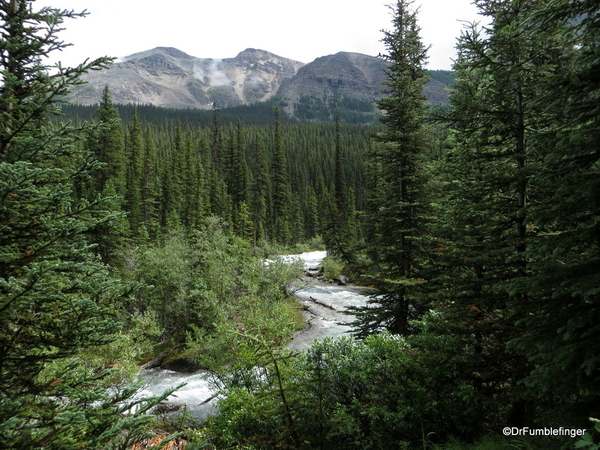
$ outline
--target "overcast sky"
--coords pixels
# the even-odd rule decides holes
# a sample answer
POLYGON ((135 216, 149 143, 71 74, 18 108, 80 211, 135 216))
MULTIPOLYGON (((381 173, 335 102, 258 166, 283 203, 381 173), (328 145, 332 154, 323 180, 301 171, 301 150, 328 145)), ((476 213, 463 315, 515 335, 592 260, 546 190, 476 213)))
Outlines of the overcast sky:
MULTIPOLYGON (((308 63, 319 57, 343 51, 356 52, 376 56, 384 51, 381 29, 392 29, 389 5, 395 1, 382 0, 160 0, 38 0, 33 6, 48 5, 80 11, 86 8, 90 14, 85 19, 67 20, 60 38, 74 45, 52 59, 59 59, 66 65, 78 64, 88 57, 110 56, 121 57, 160 46, 174 47, 196 57, 221 59, 233 57, 246 48, 257 48, 269 51, 280 56, 308 63)), ((428 69, 450 69, 455 53, 454 47, 464 22, 479 21, 472 0, 416 0, 414 6, 420 5, 419 22, 422 29, 421 35, 425 44, 430 45, 428 69)))

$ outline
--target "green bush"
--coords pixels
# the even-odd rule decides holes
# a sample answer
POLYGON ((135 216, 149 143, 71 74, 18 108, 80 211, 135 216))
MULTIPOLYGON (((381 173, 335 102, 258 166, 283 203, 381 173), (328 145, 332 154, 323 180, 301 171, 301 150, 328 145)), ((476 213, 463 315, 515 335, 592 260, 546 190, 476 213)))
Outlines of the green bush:
POLYGON ((460 430, 459 422, 465 419, 463 399, 474 394, 441 380, 441 371, 432 371, 421 363, 421 355, 400 337, 382 333, 361 341, 345 338, 316 343, 306 354, 293 355, 268 348, 268 344, 246 346, 246 353, 227 375, 220 379, 226 398, 220 402, 220 415, 208 425, 216 441, 225 448, 233 448, 240 443, 259 449, 282 448, 370 449, 391 448, 422 448, 434 442, 442 442, 448 439, 454 431, 460 430), (274 370, 275 360, 279 366, 274 370))
POLYGON ((214 331, 220 323, 245 322, 258 315, 258 311, 270 318, 269 309, 273 309, 273 303, 285 299, 289 293, 290 281, 301 275, 301 263, 291 264, 277 258, 267 265, 242 239, 230 233, 220 218, 207 218, 203 225, 187 237, 181 232, 175 232, 165 238, 163 244, 145 249, 138 258, 136 276, 138 280, 152 287, 139 296, 134 308, 140 311, 151 311, 157 318, 160 325, 164 330, 164 338, 173 341, 182 342, 189 331, 198 329, 210 332, 214 331))
POLYGON ((323 259, 322 264, 322 269, 326 280, 333 281, 338 280, 344 269, 344 264, 338 259, 330 255, 323 259))

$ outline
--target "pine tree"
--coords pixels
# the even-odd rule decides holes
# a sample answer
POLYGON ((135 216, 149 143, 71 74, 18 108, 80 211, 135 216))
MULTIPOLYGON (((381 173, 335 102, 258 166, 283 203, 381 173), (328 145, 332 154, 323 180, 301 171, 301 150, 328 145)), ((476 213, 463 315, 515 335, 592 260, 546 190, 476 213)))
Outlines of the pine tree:
POLYGON ((289 242, 291 238, 291 222, 290 218, 291 210, 291 191, 286 156, 282 141, 281 132, 281 126, 279 116, 279 108, 275 107, 274 143, 274 151, 271 175, 272 177, 273 219, 273 236, 277 242, 284 244, 289 242))
POLYGON ((524 426, 536 407, 531 390, 525 388, 523 382, 533 367, 525 351, 518 351, 508 343, 520 339, 524 332, 521 321, 524 316, 536 313, 531 309, 524 314, 531 304, 531 293, 522 286, 532 275, 534 257, 528 256, 535 231, 531 215, 546 195, 531 180, 545 176, 544 148, 532 145, 538 131, 549 125, 548 118, 537 99, 543 92, 542 80, 547 79, 556 69, 562 45, 550 31, 533 27, 534 19, 549 2, 531 1, 502 1, 479 4, 482 14, 492 17, 491 26, 483 32, 474 26, 464 32, 459 43, 459 55, 455 67, 457 77, 453 94, 451 118, 454 124, 450 150, 444 162, 443 191, 440 202, 442 206, 437 230, 441 239, 438 251, 446 270, 441 277, 435 305, 439 313, 435 334, 451 336, 455 343, 457 371, 480 394, 495 401, 493 410, 499 423, 524 426))
POLYGON ((141 190, 141 202, 140 206, 142 218, 143 227, 150 237, 156 237, 158 229, 158 208, 156 204, 160 189, 158 176, 157 157, 154 138, 148 126, 145 133, 143 158, 142 165, 141 190))
POLYGON ((322 228, 324 241, 329 252, 333 255, 341 257, 347 264, 355 265, 355 258, 353 254, 353 249, 355 242, 355 234, 353 218, 353 209, 349 202, 349 195, 346 178, 347 162, 346 164, 345 152, 342 142, 342 136, 338 114, 335 123, 335 141, 334 146, 335 150, 333 195, 327 195, 324 200, 325 208, 325 214, 322 220, 323 224, 322 228))
POLYGON ((316 195, 313 187, 309 184, 308 191, 308 196, 306 204, 307 206, 306 217, 305 222, 306 226, 305 233, 306 238, 309 239, 316 237, 319 232, 319 223, 318 204, 316 195))
POLYGON ((113 104, 108 86, 105 86, 100 104, 97 110, 98 121, 101 125, 90 136, 88 144, 97 160, 105 164, 100 170, 99 175, 95 177, 96 181, 92 194, 96 194, 103 191, 108 181, 112 181, 118 195, 125 195, 125 181, 126 169, 124 147, 124 139, 120 114, 118 110, 113 104))
POLYGON ((240 223, 236 221, 246 214, 241 212, 241 204, 244 203, 246 211, 248 208, 247 200, 248 194, 248 167, 244 156, 243 135, 243 129, 242 122, 238 120, 237 126, 235 131, 232 135, 232 141, 228 174, 228 187, 234 208, 234 215, 236 223, 236 229, 244 228, 247 225, 240 223))
POLYGON ((186 177, 184 185, 185 191, 185 207, 188 211, 187 216, 188 225, 189 230, 195 229, 201 225, 202 218, 206 216, 206 201, 205 173, 201 158, 201 152, 196 147, 190 135, 187 141, 185 150, 186 154, 185 159, 185 173, 186 177))
POLYGON ((144 144, 142 134, 142 128, 136 107, 134 110, 131 124, 129 128, 129 135, 127 153, 125 202, 128 213, 128 218, 132 232, 136 235, 142 224, 142 213, 141 209, 142 201, 142 179, 144 144))
POLYGON ((91 203, 81 198, 74 198, 74 179, 98 168, 88 153, 74 144, 78 133, 67 125, 52 126, 47 117, 58 110, 56 106, 84 72, 105 67, 110 60, 100 59, 72 68, 56 67, 51 72, 42 63, 49 52, 66 46, 56 36, 64 19, 83 15, 49 8, 34 10, 32 1, 13 0, 0 3, 0 20, 4 26, 0 35, 0 112, 2 119, 0 130, 0 432, 5 449, 37 448, 62 449, 124 447, 139 434, 140 418, 120 416, 129 407, 126 400, 131 390, 107 392, 101 381, 108 373, 98 373, 78 358, 80 351, 113 341, 119 328, 111 305, 125 288, 118 282, 110 279, 106 269, 92 254, 86 236, 90 229, 114 217, 99 200, 91 203))
POLYGON ((223 151, 223 142, 222 127, 219 121, 219 110, 215 102, 213 105, 213 120, 211 153, 212 159, 212 166, 216 172, 219 178, 223 179, 224 177, 223 151))
POLYGON ((599 360, 600 324, 599 270, 600 202, 598 194, 600 185, 600 126, 598 121, 600 88, 599 67, 600 17, 597 2, 583 1, 579 2, 546 2, 527 21, 527 26, 535 31, 536 38, 547 37, 545 48, 557 53, 551 70, 537 80, 540 84, 539 93, 533 100, 544 123, 530 139, 531 148, 545 156, 530 184, 539 194, 530 208, 531 230, 524 256, 528 262, 528 272, 506 284, 509 292, 524 292, 527 300, 514 305, 520 316, 518 323, 523 332, 508 345, 526 354, 535 365, 523 380, 529 393, 544 401, 555 422, 586 426, 588 416, 598 417, 600 394, 599 360))
POLYGON ((346 221, 348 198, 346 175, 346 166, 345 162, 344 149, 342 145, 342 139, 339 119, 339 115, 337 115, 335 124, 336 128, 335 139, 335 195, 336 203, 340 212, 340 222, 344 225, 346 221))
POLYGON ((253 244, 256 245, 259 240, 268 238, 266 221, 268 212, 271 194, 271 183, 268 158, 264 141, 258 138, 255 146, 256 150, 255 157, 255 164, 253 180, 253 184, 251 190, 252 194, 250 206, 253 224, 253 244))
POLYGON ((395 333, 408 334, 411 330, 409 322, 421 314, 422 264, 424 257, 424 239, 426 235, 426 184, 422 171, 422 157, 427 147, 424 128, 425 100, 421 91, 428 78, 425 69, 426 49, 421 41, 415 12, 411 10, 412 1, 400 0, 393 10, 393 30, 385 33, 383 40, 389 53, 383 57, 390 63, 386 73, 387 96, 378 101, 378 106, 385 114, 381 120, 387 130, 376 137, 377 141, 368 162, 375 176, 372 180, 370 213, 367 220, 371 228, 368 252, 376 271, 373 275, 373 282, 381 292, 380 296, 371 299, 367 308, 358 311, 358 319, 355 325, 359 325, 361 335, 368 334, 384 327, 395 333))

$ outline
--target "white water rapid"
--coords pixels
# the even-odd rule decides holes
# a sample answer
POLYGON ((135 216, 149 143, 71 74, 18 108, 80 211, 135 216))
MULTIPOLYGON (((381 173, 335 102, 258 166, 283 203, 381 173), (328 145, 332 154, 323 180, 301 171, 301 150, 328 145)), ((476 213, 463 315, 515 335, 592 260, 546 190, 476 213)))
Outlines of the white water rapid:
MULTIPOLYGON (((305 277, 297 284, 298 290, 294 294, 305 307, 305 319, 307 323, 307 328, 297 333, 286 348, 296 351, 308 350, 315 340, 322 340, 328 337, 339 337, 350 331, 350 327, 343 325, 347 321, 352 321, 353 317, 341 313, 348 306, 360 306, 365 304, 368 297, 361 295, 362 288, 346 286, 340 286, 319 281, 315 278, 305 277)), ((200 420, 216 412, 215 401, 205 402, 213 397, 214 393, 210 389, 206 380, 208 375, 204 370, 191 374, 185 374, 157 368, 140 372, 140 377, 146 385, 136 394, 142 398, 158 395, 182 383, 188 384, 175 392, 164 401, 168 404, 177 407, 185 404, 187 409, 193 418, 200 420)), ((289 260, 300 259, 304 261, 304 269, 309 273, 315 273, 326 255, 324 251, 285 256, 289 260)))

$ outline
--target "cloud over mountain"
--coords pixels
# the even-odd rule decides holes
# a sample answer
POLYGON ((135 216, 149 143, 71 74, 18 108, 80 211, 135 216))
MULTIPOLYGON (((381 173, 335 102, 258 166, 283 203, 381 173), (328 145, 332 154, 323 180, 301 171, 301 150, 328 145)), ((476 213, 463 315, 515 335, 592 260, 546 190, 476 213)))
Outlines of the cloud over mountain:
MULTIPOLYGON (((383 86, 385 62, 379 58, 356 53, 343 52, 321 57, 308 64, 285 58, 263 50, 248 48, 233 58, 221 59, 198 58, 171 47, 159 47, 125 57, 108 69, 86 75, 85 80, 89 83, 78 88, 69 98, 73 103, 87 105, 99 103, 104 86, 108 84, 114 103, 149 104, 168 107, 209 109, 215 103, 220 107, 246 105, 268 100, 277 95, 285 103, 287 112, 296 115, 300 112, 321 107, 332 108, 349 101, 371 103, 383 95, 383 86)), ((424 92, 433 102, 442 104, 448 100, 443 84, 432 82, 424 92)), ((359 109, 369 109, 363 105, 359 109)))

